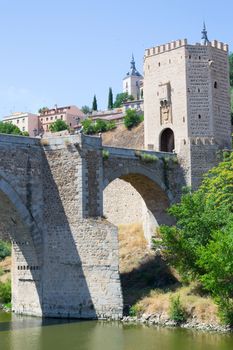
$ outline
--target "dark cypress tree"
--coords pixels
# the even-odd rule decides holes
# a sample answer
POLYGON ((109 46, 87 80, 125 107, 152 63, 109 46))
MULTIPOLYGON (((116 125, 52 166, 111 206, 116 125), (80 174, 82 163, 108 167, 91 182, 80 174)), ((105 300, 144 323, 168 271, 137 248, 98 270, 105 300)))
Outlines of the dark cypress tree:
POLYGON ((109 90, 108 101, 108 108, 109 110, 113 108, 113 96, 112 89, 110 86, 109 90))
POLYGON ((92 110, 95 111, 99 110, 97 108, 97 102, 96 95, 94 95, 92 106, 92 110))

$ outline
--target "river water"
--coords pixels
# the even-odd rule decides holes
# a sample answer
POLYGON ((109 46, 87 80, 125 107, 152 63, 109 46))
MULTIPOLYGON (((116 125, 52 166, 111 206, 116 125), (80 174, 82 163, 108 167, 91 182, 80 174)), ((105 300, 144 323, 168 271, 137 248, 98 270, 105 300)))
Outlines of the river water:
POLYGON ((0 350, 154 350, 233 350, 233 334, 228 334, 208 333, 204 332, 180 329, 173 329, 143 326, 139 325, 124 325, 119 322, 87 321, 69 321, 52 319, 44 320, 37 318, 13 315, 0 312, 0 350))

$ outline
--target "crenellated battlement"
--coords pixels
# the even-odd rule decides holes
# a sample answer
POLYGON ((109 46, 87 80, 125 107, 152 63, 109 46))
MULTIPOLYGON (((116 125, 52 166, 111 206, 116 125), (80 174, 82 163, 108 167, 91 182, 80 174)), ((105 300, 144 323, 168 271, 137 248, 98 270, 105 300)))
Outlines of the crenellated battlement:
POLYGON ((169 43, 165 44, 150 48, 145 50, 145 57, 150 56, 151 56, 166 52, 180 47, 187 45, 187 39, 178 39, 180 40, 173 41, 169 43))
POLYGON ((228 45, 225 43, 217 41, 218 40, 213 40, 210 44, 212 47, 228 52, 228 45))
MULTIPOLYGON (((172 42, 161 45, 146 49, 145 52, 145 57, 153 56, 156 55, 173 50, 184 46, 188 45, 187 39, 180 39, 178 40, 172 41, 172 42)), ((228 45, 222 42, 216 40, 212 40, 214 41, 208 43, 207 45, 202 45, 201 43, 197 43, 194 45, 190 45, 193 46, 209 46, 228 52, 228 45)))

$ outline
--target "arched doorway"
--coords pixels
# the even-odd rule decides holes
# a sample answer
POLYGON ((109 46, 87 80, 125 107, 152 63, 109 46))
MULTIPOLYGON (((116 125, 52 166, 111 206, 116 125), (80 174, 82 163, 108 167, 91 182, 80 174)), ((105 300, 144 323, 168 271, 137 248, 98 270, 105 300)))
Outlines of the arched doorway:
POLYGON ((160 151, 165 152, 171 152, 175 149, 174 136, 174 132, 169 128, 167 128, 163 130, 160 137, 160 151))

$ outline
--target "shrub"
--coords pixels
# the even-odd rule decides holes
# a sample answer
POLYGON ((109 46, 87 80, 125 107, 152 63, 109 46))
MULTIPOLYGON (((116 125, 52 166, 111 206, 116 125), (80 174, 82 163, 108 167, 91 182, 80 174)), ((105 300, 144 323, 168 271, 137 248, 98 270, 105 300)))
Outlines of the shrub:
POLYGON ((40 139, 40 144, 43 146, 48 146, 49 144, 49 140, 47 139, 42 139, 44 138, 40 139))
POLYGON ((222 323, 226 324, 227 325, 233 325, 233 300, 226 299, 220 298, 216 298, 215 301, 218 306, 218 314, 222 323))
POLYGON ((169 313, 169 317, 173 320, 178 323, 182 323, 183 322, 187 319, 186 313, 181 303, 179 294, 176 296, 171 297, 170 302, 169 313))
POLYGON ((94 125, 93 121, 89 118, 88 118, 84 120, 83 120, 81 124, 82 124, 83 130, 84 133, 87 134, 94 134, 95 132, 94 125))
POLYGON ((0 240, 0 260, 2 260, 6 257, 11 255, 11 244, 8 242, 7 242, 0 240))
POLYGON ((66 130, 68 129, 68 125, 65 123, 66 122, 60 119, 57 120, 49 126, 49 130, 52 132, 57 132, 61 131, 66 130))
POLYGON ((0 302, 5 303, 3 304, 7 303, 10 303, 11 301, 11 282, 12 281, 8 280, 4 283, 0 282, 0 302))
POLYGON ((141 153, 140 155, 140 159, 145 162, 148 163, 155 162, 159 160, 159 159, 156 155, 144 153, 141 153))
POLYGON ((142 306, 135 304, 136 305, 132 305, 129 309, 129 316, 134 317, 139 316, 139 315, 142 311, 142 306))
POLYGON ((106 160, 109 158, 109 151, 105 150, 103 150, 102 153, 103 159, 106 160))
POLYGON ((88 118, 83 121, 82 120, 83 132, 86 134, 94 134, 102 132, 105 132, 113 129, 117 127, 116 126, 115 122, 111 121, 106 121, 99 119, 98 119, 95 121, 89 118, 88 118))
POLYGON ((137 110, 132 109, 128 109, 126 112, 126 115, 124 117, 124 124, 128 129, 133 127, 134 126, 138 125, 139 123, 143 121, 143 115, 139 115, 136 111, 137 110))
POLYGON ((22 133, 19 128, 15 125, 9 122, 2 122, 1 120, 0 125, 0 133, 9 134, 20 135, 29 136, 25 134, 27 133, 25 132, 22 133))

